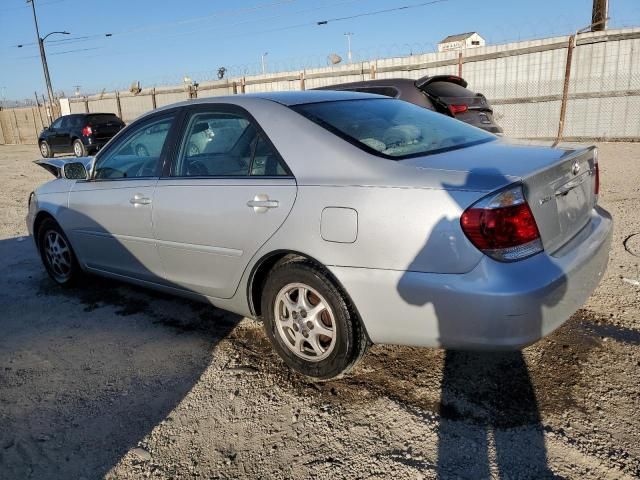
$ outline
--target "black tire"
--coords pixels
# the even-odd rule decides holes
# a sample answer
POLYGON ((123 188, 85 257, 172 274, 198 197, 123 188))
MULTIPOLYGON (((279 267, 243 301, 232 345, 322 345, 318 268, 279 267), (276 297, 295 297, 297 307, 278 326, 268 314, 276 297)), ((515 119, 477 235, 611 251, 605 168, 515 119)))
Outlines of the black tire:
POLYGON ((40 152, 43 158, 51 158, 54 156, 52 151, 47 141, 41 141, 39 145, 40 152))
POLYGON ((304 375, 318 379, 328 379, 340 376, 348 372, 363 356, 368 346, 368 341, 360 320, 341 291, 321 268, 308 260, 288 260, 275 267, 268 276, 261 298, 261 305, 265 331, 276 351, 289 367, 304 375), (304 325, 311 319, 301 310, 296 318, 295 313, 290 314, 279 300, 281 292, 294 291, 298 285, 310 287, 308 300, 315 299, 328 305, 316 318, 323 321, 326 327, 330 326, 336 341, 318 334, 319 330, 313 331, 313 322, 309 322, 310 326, 303 340, 298 334, 305 334, 304 325), (317 361, 303 357, 316 354, 311 343, 305 340, 315 334, 314 343, 325 351, 317 361), (298 323, 295 329, 277 325, 284 318, 280 308, 285 308, 285 322, 298 323), (300 350, 295 346, 296 338, 301 340, 300 350), (320 315, 329 315, 330 320, 319 319, 320 315), (320 347, 321 341, 325 341, 325 345, 320 347))
POLYGON ((43 264, 47 272, 54 282, 62 286, 70 286, 74 285, 82 274, 82 271, 78 263, 74 252, 68 239, 59 225, 53 219, 49 218, 43 221, 38 228, 37 234, 38 248, 43 264), (52 251, 51 239, 56 239, 58 247, 57 251, 52 251))
POLYGON ((80 139, 75 139, 73 142, 73 152, 76 157, 84 157, 88 155, 87 149, 83 143, 80 139))

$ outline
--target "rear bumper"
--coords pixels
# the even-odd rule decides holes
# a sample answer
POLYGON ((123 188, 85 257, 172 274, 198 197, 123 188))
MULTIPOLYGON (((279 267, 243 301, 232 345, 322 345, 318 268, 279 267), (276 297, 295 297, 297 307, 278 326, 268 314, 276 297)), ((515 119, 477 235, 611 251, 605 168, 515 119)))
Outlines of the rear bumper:
POLYGON ((83 142, 87 148, 99 150, 100 149, 111 139, 109 138, 105 138, 107 139, 101 138, 95 138, 91 136, 87 137, 83 137, 83 142))
POLYGON ((551 255, 544 252, 522 261, 511 263, 500 263, 485 256, 472 271, 465 274, 438 274, 338 267, 330 268, 349 293, 362 318, 370 338, 373 342, 421 346, 439 346, 447 348, 496 350, 520 348, 536 341, 555 330, 583 305, 597 286, 607 266, 612 232, 612 219, 605 210, 598 208, 591 212, 591 220, 583 230, 559 251, 551 255))

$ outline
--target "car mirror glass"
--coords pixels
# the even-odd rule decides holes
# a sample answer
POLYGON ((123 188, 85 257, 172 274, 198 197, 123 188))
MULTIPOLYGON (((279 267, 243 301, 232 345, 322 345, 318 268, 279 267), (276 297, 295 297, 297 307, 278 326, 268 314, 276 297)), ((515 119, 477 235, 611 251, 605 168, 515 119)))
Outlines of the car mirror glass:
POLYGON ((72 162, 64 165, 63 169, 64 177, 71 180, 86 180, 88 177, 87 171, 84 164, 80 162, 72 162))

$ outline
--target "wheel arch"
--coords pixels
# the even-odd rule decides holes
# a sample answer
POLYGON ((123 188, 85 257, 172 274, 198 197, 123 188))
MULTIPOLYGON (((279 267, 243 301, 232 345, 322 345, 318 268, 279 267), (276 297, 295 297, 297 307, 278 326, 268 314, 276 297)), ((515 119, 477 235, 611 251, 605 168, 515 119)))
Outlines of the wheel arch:
POLYGON ((49 219, 53 220, 56 224, 60 225, 59 224, 52 214, 45 210, 41 210, 36 214, 33 225, 33 236, 36 244, 39 248, 38 242, 39 238, 39 231, 40 227, 44 220, 49 219))
POLYGON ((368 341, 371 342, 366 326, 362 319, 356 306, 346 289, 339 280, 324 264, 308 254, 302 252, 291 250, 275 250, 264 255, 252 268, 247 284, 247 297, 250 311, 253 316, 257 318, 261 316, 261 298, 264 285, 269 274, 276 266, 284 262, 293 260, 297 258, 303 259, 313 263, 323 271, 331 280, 340 291, 358 319, 368 341))

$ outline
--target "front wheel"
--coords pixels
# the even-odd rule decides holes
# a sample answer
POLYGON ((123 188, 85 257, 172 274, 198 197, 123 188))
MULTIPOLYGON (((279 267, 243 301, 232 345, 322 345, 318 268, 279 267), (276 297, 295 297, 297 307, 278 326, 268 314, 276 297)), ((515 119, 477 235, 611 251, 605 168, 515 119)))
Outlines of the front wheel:
POLYGON ((73 151, 75 156, 78 157, 82 157, 87 156, 87 150, 83 143, 80 139, 76 139, 73 143, 73 151))
POLYGON ((53 154, 51 149, 49 145, 46 141, 42 141, 39 146, 40 152, 43 158, 49 158, 53 157, 53 154))
POLYGON ((58 284, 64 286, 70 286, 81 276, 81 270, 75 256, 70 244, 66 236, 58 224, 53 219, 45 219, 38 230, 38 246, 41 258, 47 272, 52 279, 58 284))
POLYGON ((364 354, 368 344, 367 339, 359 319, 343 295, 324 271, 308 260, 286 262, 275 268, 268 277, 262 296, 262 310, 266 333, 276 351, 291 368, 307 376, 322 379, 334 378, 348 372, 364 354))

